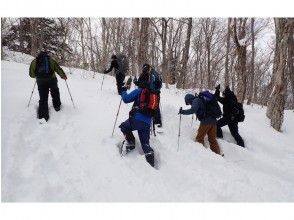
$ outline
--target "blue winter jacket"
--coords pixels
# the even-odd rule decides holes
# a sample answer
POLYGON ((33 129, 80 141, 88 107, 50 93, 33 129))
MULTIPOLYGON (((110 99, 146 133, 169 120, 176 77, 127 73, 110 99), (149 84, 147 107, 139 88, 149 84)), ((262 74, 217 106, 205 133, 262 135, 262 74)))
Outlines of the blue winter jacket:
MULTIPOLYGON (((142 91, 142 89, 140 88, 134 90, 128 94, 127 93, 126 91, 121 92, 121 96, 124 103, 139 102, 140 95, 142 91)), ((151 117, 139 112, 136 112, 134 116, 136 120, 142 121, 148 124, 149 126, 151 123, 152 117, 151 117)))
MULTIPOLYGON (((182 113, 184 115, 196 114, 196 118, 198 114, 199 115, 203 115, 203 114, 205 111, 205 106, 203 102, 200 98, 196 97, 195 96, 191 94, 187 94, 185 98, 185 101, 187 105, 190 104, 191 106, 191 108, 186 110, 182 110, 181 114, 182 113)), ((204 116, 204 117, 200 119, 198 118, 201 124, 216 124, 216 119, 210 116, 204 116)))

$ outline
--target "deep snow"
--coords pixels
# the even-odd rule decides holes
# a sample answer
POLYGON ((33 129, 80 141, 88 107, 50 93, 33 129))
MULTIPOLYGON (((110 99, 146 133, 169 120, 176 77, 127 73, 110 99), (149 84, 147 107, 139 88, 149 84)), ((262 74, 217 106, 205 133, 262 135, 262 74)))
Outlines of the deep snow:
MULTIPOLYGON (((36 87, 30 108, 26 108, 35 81, 28 76, 29 57, 12 52, 8 61, 2 61, 2 116, 2 202, 83 202, 140 201, 151 202, 155 201, 178 202, 187 201, 191 202, 214 201, 218 202, 251 201, 265 201, 269 202, 294 201, 294 149, 293 145, 294 125, 294 111, 285 111, 285 120, 282 133, 278 133, 271 128, 265 114, 266 109, 259 106, 245 106, 246 120, 240 124, 239 129, 247 147, 244 149, 236 145, 227 128, 224 128, 224 140, 218 140, 225 157, 218 156, 209 149, 194 141, 199 121, 191 123, 191 116, 182 116, 180 149, 177 153, 177 141, 179 118, 177 113, 180 106, 186 108, 183 98, 187 91, 179 91, 173 87, 162 91, 161 101, 165 132, 151 137, 151 145, 158 156, 159 170, 153 169, 145 160, 138 141, 135 151, 121 158, 115 145, 124 138, 117 126, 112 139, 111 134, 120 98, 116 93, 115 78, 106 75, 102 92, 100 89, 102 74, 97 74, 93 80, 92 72, 76 69, 64 68, 68 76, 68 83, 77 109, 73 108, 65 83, 59 77, 59 85, 63 107, 60 112, 54 112, 50 98, 50 122, 41 126, 36 118, 36 109, 38 101, 38 92, 36 87)), ((131 104, 122 104, 117 125, 127 119, 131 104)))

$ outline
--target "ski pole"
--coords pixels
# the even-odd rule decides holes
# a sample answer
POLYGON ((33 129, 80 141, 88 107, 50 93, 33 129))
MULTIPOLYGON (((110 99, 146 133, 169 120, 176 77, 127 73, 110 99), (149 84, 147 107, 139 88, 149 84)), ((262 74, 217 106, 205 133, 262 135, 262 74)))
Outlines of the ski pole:
POLYGON ((114 132, 117 120, 119 113, 122 101, 122 98, 121 98, 118 110, 116 116, 115 122, 113 127, 112 136, 113 137, 114 132))
POLYGON ((36 84, 36 81, 35 81, 32 92, 31 93, 31 94, 27 107, 29 107, 32 97, 36 84))
POLYGON ((104 73, 101 85, 101 92, 102 90, 103 84, 105 75, 104 73))
POLYGON ((72 96, 71 94, 66 80, 65 81, 66 85, 71 99, 71 100, 73 104, 74 109, 75 107, 72 96))
MULTIPOLYGON (((181 120, 181 113, 180 115, 179 125, 178 138, 178 147, 177 151, 179 151, 180 139, 180 134, 181 120)), ((182 109, 182 108, 181 107, 181 109, 182 109)))
POLYGON ((191 126, 192 128, 194 118, 194 114, 193 113, 191 122, 191 126))

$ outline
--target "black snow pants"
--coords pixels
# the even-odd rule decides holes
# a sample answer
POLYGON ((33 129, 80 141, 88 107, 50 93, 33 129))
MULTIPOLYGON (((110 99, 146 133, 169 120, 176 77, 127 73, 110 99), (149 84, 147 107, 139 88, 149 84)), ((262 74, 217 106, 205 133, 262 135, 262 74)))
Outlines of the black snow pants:
POLYGON ((117 73, 119 74, 116 74, 116 81, 118 94, 120 94, 122 90, 121 90, 124 85, 124 83, 125 75, 121 73, 117 73))
POLYGON ((37 80, 38 89, 40 98, 39 103, 38 114, 38 118, 40 119, 44 118, 47 121, 49 118, 48 103, 48 101, 49 89, 51 94, 53 104, 53 108, 54 106, 55 110, 59 110, 61 103, 60 98, 60 94, 59 89, 57 84, 57 80, 56 78, 52 78, 52 79, 44 81, 37 80))
POLYGON ((238 131, 238 122, 230 121, 230 120, 226 118, 222 118, 217 121, 217 137, 219 138, 223 138, 223 135, 221 127, 228 125, 230 131, 235 140, 236 140, 238 146, 245 147, 244 142, 238 131))

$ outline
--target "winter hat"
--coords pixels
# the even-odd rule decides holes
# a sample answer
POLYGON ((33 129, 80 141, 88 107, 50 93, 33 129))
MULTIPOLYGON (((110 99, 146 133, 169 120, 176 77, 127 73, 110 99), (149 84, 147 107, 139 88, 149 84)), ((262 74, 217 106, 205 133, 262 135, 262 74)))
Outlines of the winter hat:
POLYGON ((111 59, 117 59, 117 56, 113 54, 111 57, 111 59))
POLYGON ((142 71, 143 73, 146 72, 148 73, 151 67, 149 64, 145 63, 142 68, 142 71))
POLYGON ((193 100, 195 99, 195 96, 191 94, 186 94, 184 100, 185 98, 185 104, 187 105, 191 105, 193 100))

